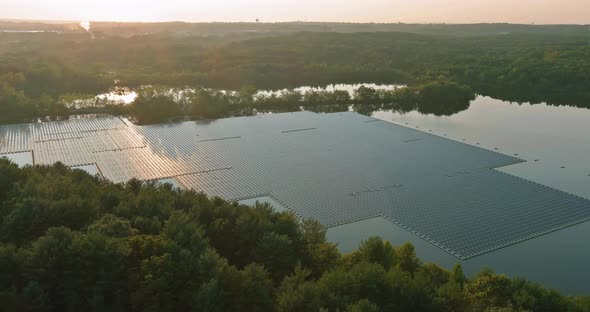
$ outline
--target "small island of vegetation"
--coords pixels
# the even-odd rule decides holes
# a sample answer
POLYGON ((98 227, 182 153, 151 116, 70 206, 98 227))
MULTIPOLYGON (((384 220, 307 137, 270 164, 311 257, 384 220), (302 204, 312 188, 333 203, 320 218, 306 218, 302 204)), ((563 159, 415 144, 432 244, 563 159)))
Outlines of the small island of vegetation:
POLYGON ((377 110, 392 110, 400 112, 418 111, 425 114, 444 115, 451 115, 468 108, 475 96, 469 87, 450 82, 433 82, 413 87, 402 87, 391 90, 378 90, 368 87, 362 86, 355 90, 352 96, 346 91, 339 90, 331 91, 316 91, 312 90, 304 93, 292 90, 287 90, 277 94, 256 94, 255 87, 246 87, 238 92, 230 92, 201 88, 182 90, 176 90, 163 87, 146 87, 139 89, 137 97, 127 110, 128 114, 138 123, 145 124, 167 121, 176 117, 198 119, 205 118, 209 119, 232 116, 240 116, 271 112, 289 112, 305 110, 319 112, 338 112, 352 110, 363 114, 370 115, 377 110))

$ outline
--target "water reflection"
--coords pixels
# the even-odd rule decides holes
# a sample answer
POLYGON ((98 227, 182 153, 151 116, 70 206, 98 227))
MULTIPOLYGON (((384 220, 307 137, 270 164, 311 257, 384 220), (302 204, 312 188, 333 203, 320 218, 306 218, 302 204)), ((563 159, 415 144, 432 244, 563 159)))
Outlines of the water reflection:
POLYGON ((586 135, 590 121, 590 110, 564 106, 559 107, 542 104, 520 104, 501 101, 486 97, 479 97, 471 103, 469 108, 451 116, 424 115, 419 112, 377 111, 372 116, 427 131, 459 141, 519 157, 528 162, 502 168, 505 172, 590 199, 590 136, 586 135))
POLYGON ((100 174, 100 172, 96 164, 90 164, 88 165, 73 166, 70 168, 75 169, 76 169, 84 171, 93 176, 101 175, 100 174))
MULTIPOLYGON (((360 114, 371 116, 378 112, 386 111, 390 111, 398 114, 402 114, 412 112, 416 112, 421 115, 446 116, 451 116, 466 110, 470 108, 470 102, 466 102, 446 101, 443 99, 435 103, 421 102, 397 102, 373 104, 356 104, 350 107, 352 110, 360 114)), ((313 111, 320 112, 336 112, 330 107, 319 107, 313 111)))
POLYGON ((461 263, 466 274, 472 276, 487 266, 498 273, 507 274, 511 277, 523 277, 568 294, 589 294, 588 283, 590 279, 590 272, 586 267, 590 259, 590 252, 587 247, 586 239, 590 234, 590 223, 583 223, 555 232, 464 261, 461 261, 444 251, 402 228, 383 218, 379 217, 328 229, 327 236, 330 241, 338 243, 339 248, 343 253, 351 252, 357 248, 362 241, 372 236, 379 236, 395 245, 400 245, 410 241, 415 247, 416 253, 423 261, 435 263, 450 270, 457 263, 461 263))
POLYGON ((168 178, 166 179, 161 179, 154 181, 159 185, 163 185, 167 184, 170 185, 171 188, 177 190, 183 189, 182 185, 175 179, 173 178, 168 178))
POLYGON ((134 101, 137 96, 137 92, 125 87, 115 87, 108 92, 91 97, 87 98, 78 99, 70 100, 66 100, 65 104, 67 108, 73 109, 96 108, 101 108, 111 106, 125 106, 130 104, 134 101))
MULTIPOLYGON (((469 105, 446 105, 418 106, 415 112, 413 106, 373 104, 357 105, 339 105, 308 107, 307 109, 322 112, 353 110, 412 127, 419 127, 425 131, 507 154, 515 154, 529 162, 502 168, 503 171, 571 193, 590 198, 590 137, 586 135, 590 118, 590 110, 565 107, 509 103, 485 97, 479 97, 469 105)), ((590 278, 590 273, 585 266, 590 259, 585 240, 590 233, 590 223, 584 223, 466 261, 462 264, 468 273, 473 273, 487 265, 501 273, 507 273, 513 276, 523 276, 570 293, 588 293, 587 282, 590 278)), ((193 144, 197 140, 218 137, 216 128, 227 130, 228 125, 222 120, 205 120, 196 124, 219 124, 207 133, 202 131, 197 132, 190 123, 172 125, 168 124, 145 127, 131 135, 141 139, 144 146, 147 141, 152 149, 145 149, 133 139, 124 146, 137 147, 128 162, 118 164, 120 157, 114 158, 114 169, 108 172, 117 180, 115 173, 127 170, 131 174, 148 179, 155 175, 148 171, 156 167, 174 174, 221 168, 228 165, 214 159, 200 158, 208 144, 202 144, 199 150, 185 149, 182 143, 193 144), (170 158, 176 160, 174 167, 168 168, 164 166, 170 158), (168 127, 179 132, 156 131, 158 127, 168 127), (177 142, 172 149, 171 141, 177 142)), ((380 235, 396 244, 411 240, 421 258, 449 267, 459 260, 414 235, 396 227, 386 220, 354 223, 341 228, 335 228, 329 232, 330 239, 341 243, 343 249, 356 247, 361 240, 372 235, 380 235)), ((114 143, 107 140, 118 131, 88 132, 92 137, 85 146, 94 148, 99 139, 108 141, 114 148, 121 147, 121 139, 114 143)), ((0 128, 0 143, 12 142, 14 137, 4 128, 0 128)), ((234 128, 236 135, 241 135, 240 131, 256 131, 256 126, 253 122, 243 129, 234 128)), ((219 143, 219 149, 214 151, 218 155, 229 152, 219 143)), ((107 129, 122 127, 130 131, 125 124, 107 129)), ((259 151, 251 150, 252 155, 259 151)))
MULTIPOLYGON (((348 92, 351 97, 354 93, 354 91, 361 87, 370 88, 376 90, 382 90, 389 91, 398 89, 404 87, 403 85, 383 85, 371 83, 363 83, 359 84, 331 84, 324 87, 302 86, 292 90, 304 94, 311 92, 318 92, 325 91, 329 92, 340 91, 344 91, 348 92)), ((279 90, 263 90, 259 91, 254 95, 261 96, 259 95, 267 96, 271 96, 273 95, 280 96, 291 90, 287 89, 281 89, 279 90)))
POLYGON ((0 154, 0 158, 5 158, 14 163, 18 166, 21 167, 33 165, 33 157, 32 152, 19 152, 21 153, 0 154))
POLYGON ((239 203, 243 205, 254 206, 258 204, 268 204, 272 207, 274 211, 281 212, 289 211, 288 209, 284 207, 275 200, 273 198, 266 196, 261 196, 263 197, 259 197, 242 200, 237 203, 239 203))
MULTIPOLYGON (((68 103, 68 107, 77 108, 90 107, 94 107, 107 104, 112 105, 128 105, 132 103, 137 96, 137 92, 129 88, 123 87, 116 87, 106 93, 100 94, 89 99, 81 99, 72 101, 68 103)), ((325 91, 329 92, 338 91, 346 91, 352 96, 355 90, 361 87, 371 88, 375 90, 394 90, 403 87, 402 85, 381 85, 370 83, 365 83, 363 84, 333 84, 323 87, 302 86, 294 89, 292 91, 298 92, 302 94, 306 94, 312 92, 318 92, 325 91)), ((284 89, 278 90, 260 90, 255 93, 253 97, 266 96, 280 96, 291 90, 284 89)), ((181 93, 188 90, 194 91, 195 89, 189 88, 187 89, 179 89, 178 92, 181 93)), ((236 91, 224 90, 220 90, 225 93, 236 93, 236 91)))
MULTIPOLYGON (((404 125, 505 154, 516 155, 528 162, 504 167, 498 170, 573 194, 590 199, 590 136, 586 135, 590 121, 590 110, 568 106, 554 106, 543 104, 524 104, 512 103, 485 97, 477 97, 467 109, 451 116, 424 115, 418 111, 408 112, 384 110, 373 113, 374 117, 404 125)), ((587 282, 590 278, 586 265, 590 260, 590 255, 585 238, 590 234, 590 221, 580 224, 462 262, 467 274, 473 274, 485 267, 490 267, 497 272, 527 278, 570 294, 589 294, 587 282)), ((449 268, 459 260, 406 231, 379 220, 370 220, 333 229, 328 232, 330 239, 339 243, 342 251, 349 251, 365 238, 376 234, 397 244, 409 241, 415 245, 417 253, 423 260, 434 262, 449 268), (353 238, 350 233, 357 234, 353 238)))
MULTIPOLYGON (((337 84, 320 88, 305 86, 289 90, 261 90, 252 94, 247 91, 237 91, 187 88, 183 89, 155 88, 156 91, 163 91, 166 98, 173 102, 181 116, 166 116, 165 112, 150 111, 134 115, 138 122, 152 123, 158 121, 186 121, 192 115, 196 118, 216 118, 242 116, 250 116, 259 114, 293 112, 305 110, 309 111, 327 113, 351 111, 370 116, 376 111, 387 110, 404 113, 412 111, 439 116, 449 116, 468 109, 472 94, 470 90, 468 96, 462 91, 438 84, 432 84, 440 96, 428 96, 419 88, 396 85, 354 84, 337 84)), ((132 103, 138 96, 138 92, 121 86, 110 92, 86 99, 72 100, 66 104, 69 109, 78 109, 107 108, 123 112, 122 108, 132 103)), ((152 90, 147 85, 144 90, 152 90)))

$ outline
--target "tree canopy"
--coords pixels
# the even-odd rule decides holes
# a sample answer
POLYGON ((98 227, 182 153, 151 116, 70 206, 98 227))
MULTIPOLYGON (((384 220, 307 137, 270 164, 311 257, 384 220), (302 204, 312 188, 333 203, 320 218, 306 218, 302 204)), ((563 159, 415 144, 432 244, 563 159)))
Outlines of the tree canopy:
POLYGON ((514 279, 485 270, 472 277, 466 277, 459 264, 451 271, 419 260, 411 244, 395 247, 378 237, 369 238, 353 253, 341 255, 335 244, 326 241, 326 229, 314 220, 300 220, 288 212, 276 212, 267 203, 248 207, 190 191, 174 189, 170 186, 132 180, 124 184, 114 184, 79 170, 71 170, 61 164, 20 168, 4 160, 0 160, 0 300, 3 310, 18 311, 354 311, 590 311, 590 299, 586 297, 567 297, 524 279, 514 279))
MULTIPOLYGON (((332 83, 366 83, 403 84, 412 87, 444 81, 469 87, 474 93, 509 101, 569 105, 588 108, 590 94, 587 87, 590 83, 590 42, 587 31, 569 31, 567 27, 555 27, 550 31, 530 31, 523 27, 501 25, 468 27, 476 35, 462 36, 392 32, 331 32, 314 30, 309 32, 275 32, 226 36, 174 35, 174 30, 189 26, 171 25, 96 25, 108 29, 149 29, 146 34, 123 37, 110 31, 93 39, 88 34, 79 32, 26 34, 20 33, 0 33, 0 122, 18 122, 28 118, 97 112, 122 113, 118 107, 104 107, 74 111, 65 106, 63 99, 72 94, 97 94, 118 86, 134 88, 147 85, 163 85, 174 88, 200 87, 227 90, 239 90, 246 86, 254 86, 258 89, 278 89, 304 86, 320 86, 332 83), (480 29, 510 29, 509 33, 476 31, 480 29), (167 31, 150 31, 159 27, 167 31)), ((206 104, 194 108, 193 115, 213 115, 226 109, 208 101, 217 99, 206 94, 195 94, 196 100, 206 104)), ((454 111, 445 104, 428 103, 429 109, 438 105, 438 111, 454 111)), ((219 25, 220 28, 244 27, 239 25, 219 25)), ((415 29, 401 25, 394 29, 415 29)), ((454 29, 438 25, 429 28, 454 29)), ((378 30, 381 25, 366 29, 378 30)))

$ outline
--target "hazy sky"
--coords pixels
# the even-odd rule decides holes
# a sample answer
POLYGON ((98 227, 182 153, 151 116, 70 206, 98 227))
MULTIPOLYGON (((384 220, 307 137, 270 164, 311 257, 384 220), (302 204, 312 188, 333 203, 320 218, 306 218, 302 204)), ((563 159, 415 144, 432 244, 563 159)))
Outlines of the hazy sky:
POLYGON ((258 18, 263 22, 290 21, 300 20, 305 21, 385 22, 440 22, 453 23, 498 22, 550 24, 563 23, 590 24, 590 0, 353 0, 198 0, 54 0, 0 0, 0 18, 72 20, 145 21, 169 21, 173 20, 192 21, 253 21, 258 18))

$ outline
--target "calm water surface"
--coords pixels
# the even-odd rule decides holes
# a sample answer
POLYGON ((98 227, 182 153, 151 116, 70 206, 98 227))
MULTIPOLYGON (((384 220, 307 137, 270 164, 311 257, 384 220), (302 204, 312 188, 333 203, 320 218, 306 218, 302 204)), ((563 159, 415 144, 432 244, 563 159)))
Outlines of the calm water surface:
MULTIPOLYGON (((404 86, 398 85, 381 85, 370 83, 363 83, 359 84, 335 84, 329 85, 325 87, 318 87, 304 86, 293 89, 295 91, 297 91, 303 94, 314 91, 316 92, 321 91, 327 91, 331 92, 336 91, 347 91, 351 95, 353 95, 354 91, 362 86, 370 88, 377 90, 394 90, 404 86)), ((287 89, 280 90, 263 90, 258 92, 257 95, 264 95, 268 96, 273 95, 280 95, 289 90, 287 89)))
MULTIPOLYGON (((71 107, 86 107, 96 105, 100 103, 115 105, 128 105, 132 103, 137 96, 137 92, 127 88, 119 88, 118 90, 98 95, 94 98, 82 100, 78 100, 68 104, 71 107)), ((304 86, 293 89, 293 90, 304 94, 313 91, 346 91, 352 95, 355 90, 362 86, 368 87, 378 90, 393 90, 403 86, 395 85, 380 85, 369 83, 364 83, 360 84, 334 84, 323 87, 318 87, 304 86)), ((257 92, 256 95, 270 96, 273 95, 280 95, 289 90, 287 89, 283 89, 281 90, 262 90, 257 92)))
POLYGON ((541 104, 523 104, 511 103, 480 96, 471 105, 469 109, 449 117, 438 117, 430 115, 422 115, 416 112, 401 114, 390 112, 376 112, 375 117, 427 131, 488 149, 511 155, 527 160, 526 163, 501 168, 502 171, 553 187, 557 189, 590 199, 590 134, 590 109, 570 107, 558 107, 541 104))
POLYGON ((0 155, 0 158, 5 158, 9 160, 20 167, 23 167, 27 165, 33 165, 33 156, 31 152, 22 152, 20 153, 14 153, 10 154, 0 155))
MULTIPOLYGON (((590 199, 590 110, 582 108, 549 106, 544 104, 517 104, 480 96, 473 101, 468 109, 446 117, 423 115, 417 112, 405 113, 382 111, 374 113, 374 117, 453 139, 524 159, 525 163, 504 167, 499 170, 582 197, 590 199)), ((505 273, 513 277, 524 277, 570 294, 590 294, 590 271, 586 268, 590 260, 590 243, 586 242, 590 234, 590 221, 461 262, 467 274, 473 274, 487 266, 499 273, 505 273)), ((343 252, 353 251, 363 239, 377 235, 398 245, 409 241, 415 245, 417 253, 424 261, 437 263, 450 269, 459 260, 438 248, 384 219, 376 218, 329 229, 327 238, 338 243, 343 252)), ((133 91, 100 95, 97 97, 127 104, 133 101, 136 95, 133 91)), ((301 92, 316 90, 345 90, 351 93, 362 85, 333 85, 322 89, 307 87, 296 88, 301 92)), ((368 87, 391 90, 400 87, 361 84, 368 87)), ((263 95, 280 94, 285 90, 273 91, 260 91, 263 95)), ((27 155, 12 155, 24 163, 28 160, 27 155)), ((269 202, 263 199, 254 199, 244 203, 253 204, 257 201, 269 202)))
MULTIPOLYGON (((590 199, 590 110, 582 108, 548 106, 540 103, 536 105, 511 103, 486 97, 478 97, 471 105, 469 109, 449 117, 438 117, 431 115, 422 115, 416 112, 403 114, 392 112, 375 112, 374 117, 432 133, 510 155, 516 155, 528 162, 501 168, 499 170, 573 194, 590 199)), ((524 277, 570 294, 590 294, 590 271, 586 267, 590 261, 590 221, 461 262, 467 274, 473 274, 485 267, 489 267, 499 273, 505 273, 513 277, 524 277)), ((329 229, 328 234, 329 239, 338 243, 342 251, 347 252, 354 250, 362 240, 374 235, 381 236, 397 245, 407 242, 413 243, 419 256, 426 262, 435 262, 450 269, 459 260, 427 242, 381 218, 376 218, 329 229)))

